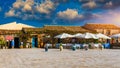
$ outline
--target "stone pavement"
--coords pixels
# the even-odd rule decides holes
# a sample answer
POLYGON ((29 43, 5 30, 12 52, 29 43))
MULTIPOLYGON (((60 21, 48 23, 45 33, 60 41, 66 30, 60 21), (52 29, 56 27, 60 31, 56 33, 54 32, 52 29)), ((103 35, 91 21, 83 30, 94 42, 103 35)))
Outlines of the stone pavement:
POLYGON ((49 49, 49 51, 47 52, 44 51, 44 49, 40 49, 34 48, 32 49, 0 49, 0 68, 120 68, 120 50, 108 50, 110 49, 102 50, 87 50, 89 51, 82 50, 78 49, 80 50, 73 51, 68 49, 64 49, 61 53, 59 50, 60 49, 49 49))

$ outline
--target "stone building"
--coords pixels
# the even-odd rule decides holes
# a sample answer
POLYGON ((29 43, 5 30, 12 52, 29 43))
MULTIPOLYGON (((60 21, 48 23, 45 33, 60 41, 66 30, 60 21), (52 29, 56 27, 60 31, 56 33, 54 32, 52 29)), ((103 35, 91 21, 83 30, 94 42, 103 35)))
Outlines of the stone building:
POLYGON ((57 41, 54 40, 54 36, 55 36, 62 33, 76 34, 77 33, 84 33, 88 32, 93 33, 101 33, 105 34, 109 36, 115 34, 120 33, 120 27, 116 26, 112 24, 102 24, 88 23, 83 26, 64 26, 46 25, 41 28, 38 28, 24 24, 13 22, 11 23, 0 25, 0 40, 4 40, 7 41, 9 39, 10 44, 12 39, 13 40, 14 40, 15 47, 18 48, 20 47, 20 42, 29 43, 31 44, 31 47, 44 47, 44 44, 46 40, 48 40, 51 42, 48 42, 53 44, 57 41), (48 39, 47 37, 49 36, 50 38, 48 39))
POLYGON ((90 30, 95 31, 99 33, 100 33, 110 36, 114 34, 120 33, 120 27, 117 26, 112 24, 103 24, 95 23, 97 24, 93 23, 88 23, 84 25, 83 28, 90 30))

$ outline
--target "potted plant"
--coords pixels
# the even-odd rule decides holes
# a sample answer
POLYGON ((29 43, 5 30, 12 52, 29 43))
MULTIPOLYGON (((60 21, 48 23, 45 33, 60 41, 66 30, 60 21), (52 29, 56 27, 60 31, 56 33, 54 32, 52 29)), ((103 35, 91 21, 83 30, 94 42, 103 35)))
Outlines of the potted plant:
POLYGON ((22 50, 23 46, 23 42, 21 42, 20 47, 22 50))
POLYGON ((63 46, 61 42, 60 44, 60 48, 59 46, 60 50, 61 52, 63 50, 63 46))
POLYGON ((6 46, 6 42, 4 40, 0 40, 0 44, 3 49, 7 48, 5 49, 9 48, 6 46))

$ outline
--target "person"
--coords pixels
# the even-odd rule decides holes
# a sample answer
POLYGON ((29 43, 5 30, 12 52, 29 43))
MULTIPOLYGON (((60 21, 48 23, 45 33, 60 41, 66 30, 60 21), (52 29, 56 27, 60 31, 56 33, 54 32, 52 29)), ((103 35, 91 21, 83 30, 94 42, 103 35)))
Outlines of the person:
POLYGON ((45 48, 45 52, 49 51, 48 50, 48 45, 46 44, 44 48, 45 48))
POLYGON ((72 47, 73 52, 74 51, 76 50, 76 46, 74 44, 72 47))
POLYGON ((14 40, 11 41, 12 49, 14 48, 14 40))
POLYGON ((85 50, 88 50, 88 45, 86 45, 84 46, 85 50))
POLYGON ((63 47, 61 42, 60 44, 60 48, 59 46, 61 52, 62 50, 63 52, 63 47))

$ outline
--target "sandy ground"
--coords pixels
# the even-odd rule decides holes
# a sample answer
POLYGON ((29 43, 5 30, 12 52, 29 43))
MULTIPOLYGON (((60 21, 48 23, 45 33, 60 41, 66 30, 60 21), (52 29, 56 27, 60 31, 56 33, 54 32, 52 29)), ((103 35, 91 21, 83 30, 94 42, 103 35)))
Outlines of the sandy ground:
POLYGON ((32 49, 0 49, 0 68, 120 68, 120 50, 118 49, 115 50, 111 49, 113 50, 108 49, 100 50, 88 50, 88 51, 77 49, 79 50, 73 51, 68 49, 64 49, 61 53, 59 50, 60 49, 49 49, 49 51, 47 52, 44 51, 44 49, 38 49, 34 48, 32 49))

